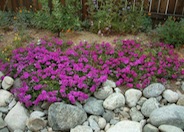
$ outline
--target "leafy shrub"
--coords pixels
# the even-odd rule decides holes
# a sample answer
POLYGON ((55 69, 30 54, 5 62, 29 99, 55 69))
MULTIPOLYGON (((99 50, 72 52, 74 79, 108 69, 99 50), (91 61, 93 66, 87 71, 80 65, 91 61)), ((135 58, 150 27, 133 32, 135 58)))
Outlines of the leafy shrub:
POLYGON ((13 17, 13 13, 10 11, 6 12, 2 11, 0 11, 0 28, 6 28, 10 26, 11 24, 12 26, 13 17))
POLYGON ((176 47, 178 47, 184 44, 184 19, 180 19, 182 20, 179 22, 174 21, 172 18, 173 17, 169 17, 163 25, 159 25, 157 29, 156 30, 158 36, 157 37, 162 41, 165 43, 171 44, 175 46, 176 47))
POLYGON ((87 4, 89 7, 88 11, 89 15, 89 19, 91 20, 91 31, 95 32, 96 33, 100 31, 103 33, 115 32, 134 33, 143 32, 147 31, 151 29, 151 19, 145 16, 143 12, 143 5, 141 4, 136 3, 137 7, 132 3, 127 4, 129 3, 128 2, 123 0, 105 0, 107 1, 102 0, 98 0, 98 3, 94 3, 93 1, 89 0, 88 0, 87 4))
POLYGON ((151 19, 143 14, 143 13, 138 11, 137 9, 136 11, 132 11, 126 12, 122 17, 121 16, 119 21, 115 21, 112 26, 113 29, 118 32, 131 33, 135 33, 133 34, 140 32, 147 32, 151 30, 151 19))
POLYGON ((92 22, 91 27, 91 31, 96 32, 96 33, 100 30, 105 30, 105 28, 111 28, 113 19, 117 17, 118 14, 117 13, 120 7, 118 6, 114 6, 116 2, 116 0, 105 0, 107 1, 102 0, 98 0, 98 3, 94 3, 93 1, 89 0, 87 2, 88 8, 89 18, 92 22), (98 4, 99 2, 99 6, 98 4))
POLYGON ((58 0, 56 0, 52 1, 53 7, 52 11, 51 13, 50 9, 47 4, 48 2, 48 0, 40 0, 43 6, 41 11, 38 11, 35 15, 33 22, 33 26, 34 25, 39 28, 49 29, 50 30, 58 33, 58 37, 61 31, 65 31, 69 29, 72 30, 74 30, 80 28, 80 24, 81 24, 80 20, 80 16, 77 12, 81 9, 81 5, 79 1, 72 0, 68 1, 67 2, 66 0, 64 5, 58 0))
POLYGON ((14 25, 17 29, 17 30, 21 30, 22 28, 29 27, 31 26, 31 22, 33 18, 34 14, 35 13, 31 10, 29 10, 22 8, 18 10, 15 14, 13 23, 14 25))
POLYGON ((163 82, 167 79, 176 78, 183 72, 182 69, 184 61, 179 59, 172 46, 161 43, 155 44, 150 44, 147 48, 141 45, 132 40, 121 41, 117 41, 117 45, 113 46, 109 43, 105 43, 92 45, 86 42, 80 44, 76 46, 71 46, 72 42, 65 43, 61 40, 54 38, 53 40, 49 41, 42 39, 40 45, 36 45, 32 44, 25 48, 20 48, 13 51, 13 56, 9 63, 9 67, 1 62, 0 70, 8 73, 15 78, 19 77, 23 82, 23 86, 20 88, 15 88, 11 90, 18 98, 22 102, 27 106, 35 105, 43 101, 54 102, 63 100, 69 102, 74 103, 77 101, 84 101, 105 82, 108 77, 116 81, 117 86, 124 85, 130 88, 144 88, 152 82, 163 82))

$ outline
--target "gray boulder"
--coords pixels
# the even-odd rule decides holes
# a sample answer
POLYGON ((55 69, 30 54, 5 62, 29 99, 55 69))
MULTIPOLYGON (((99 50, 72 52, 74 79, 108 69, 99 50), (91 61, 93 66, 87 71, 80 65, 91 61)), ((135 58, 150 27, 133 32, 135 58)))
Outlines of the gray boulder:
POLYGON ((102 106, 103 102, 102 100, 97 100, 96 98, 90 97, 84 105, 84 109, 87 113, 95 115, 102 115, 104 111, 103 104, 102 106))
POLYGON ((69 131, 71 132, 93 132, 93 131, 89 126, 85 126, 79 125, 74 128, 69 131))
POLYGON ((159 130, 162 132, 183 132, 183 130, 182 129, 175 126, 167 125, 161 125, 160 127, 159 125, 159 130))
POLYGON ((115 113, 113 113, 113 112, 109 110, 105 110, 105 112, 103 113, 103 117, 107 122, 111 122, 110 121, 113 117, 114 119, 115 113))
POLYGON ((184 107, 182 106, 172 105, 168 105, 170 106, 165 106, 160 108, 153 111, 150 116, 150 121, 152 125, 153 123, 153 125, 158 127, 159 126, 164 124, 168 125, 172 125, 178 127, 182 129, 184 129, 184 107))
POLYGON ((30 114, 30 118, 41 118, 46 114, 44 112, 40 111, 34 111, 30 114))
POLYGON ((154 112, 154 110, 159 108, 159 104, 157 100, 155 99, 157 98, 151 98, 147 100, 146 100, 142 106, 141 109, 142 114, 147 117, 149 117, 152 112, 153 110, 154 112))
POLYGON ((174 103, 178 101, 179 97, 178 93, 171 91, 173 90, 168 89, 163 92, 163 97, 170 103, 174 103))
POLYGON ((30 114, 30 118, 28 119, 26 124, 29 130, 33 131, 37 131, 41 130, 45 127, 47 123, 44 119, 43 116, 46 114, 44 112, 38 111, 34 111, 30 114))
POLYGON ((150 124, 146 124, 143 129, 143 132, 159 132, 158 128, 150 124))
POLYGON ((154 83, 150 85, 143 90, 143 95, 148 98, 152 97, 156 97, 162 94, 162 93, 165 89, 164 85, 163 85, 160 83, 154 83))
POLYGON ((147 99, 148 98, 142 97, 141 97, 137 103, 138 105, 142 106, 143 104, 147 99))
POLYGON ((44 120, 38 117, 33 117, 35 118, 31 117, 30 120, 29 118, 26 124, 29 130, 34 131, 38 131, 44 128, 45 127, 47 122, 44 120))
POLYGON ((124 94, 118 93, 114 93, 112 94, 106 98, 104 102, 103 103, 103 107, 109 110, 113 110, 117 108, 121 107, 125 105, 125 99, 123 95, 124 94))
POLYGON ((22 106, 20 102, 18 102, 9 112, 6 116, 5 119, 4 119, 9 129, 12 131, 20 129, 20 130, 24 131, 26 126, 26 122, 29 116, 27 110, 22 106))
POLYGON ((82 109, 81 109, 76 106, 71 105, 62 103, 54 103, 49 107, 48 114, 48 121, 49 125, 53 128, 53 130, 67 131, 72 128, 77 127, 75 126, 80 125, 87 119, 87 115, 86 112, 82 109))
POLYGON ((106 80, 103 84, 104 88, 106 86, 110 86, 111 88, 115 88, 116 86, 115 82, 111 80, 106 80))
POLYGON ((142 132, 142 127, 140 123, 132 121, 126 120, 124 121, 118 122, 115 126, 108 129, 107 132, 142 132))
POLYGON ((177 105, 184 106, 184 95, 180 96, 177 102, 177 105))
POLYGON ((98 125, 99 117, 95 116, 91 115, 93 116, 91 116, 88 118, 89 126, 95 131, 100 131, 100 126, 98 125))
POLYGON ((137 121, 138 122, 144 119, 144 117, 140 111, 138 111, 136 107, 132 107, 134 108, 131 108, 130 112, 130 116, 132 120, 133 121, 137 121))
POLYGON ((4 120, 3 120, 1 116, 0 117, 0 129, 1 129, 7 126, 7 125, 4 120))
POLYGON ((7 106, 9 102, 12 102, 10 101, 14 98, 13 97, 12 93, 11 93, 6 90, 0 89, 0 107, 7 106))
POLYGON ((105 86, 101 88, 94 92, 94 97, 96 97, 98 99, 104 100, 105 99, 110 95, 113 93, 113 89, 109 86, 105 86))
POLYGON ((100 117, 99 116, 98 122, 98 126, 99 124, 100 129, 104 129, 106 125, 106 120, 104 118, 100 117))
POLYGON ((13 84, 14 82, 13 78, 9 77, 10 76, 5 76, 2 82, 2 88, 6 90, 10 89, 10 88, 13 84))
POLYGON ((139 90, 134 89, 130 89, 126 91, 125 94, 126 103, 129 107, 133 107, 136 106, 137 103, 142 95, 142 92, 139 90))
POLYGON ((2 128, 4 129, 0 129, 0 132, 9 132, 8 128, 2 128))

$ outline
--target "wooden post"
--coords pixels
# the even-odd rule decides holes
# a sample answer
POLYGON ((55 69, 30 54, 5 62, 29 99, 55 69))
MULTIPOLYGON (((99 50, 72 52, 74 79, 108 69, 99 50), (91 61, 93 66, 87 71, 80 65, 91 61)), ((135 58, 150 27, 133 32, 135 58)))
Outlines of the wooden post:
POLYGON ((50 10, 50 15, 52 12, 52 0, 48 0, 48 6, 50 10))
POLYGON ((84 21, 87 17, 87 5, 86 4, 87 0, 82 0, 82 18, 84 21))

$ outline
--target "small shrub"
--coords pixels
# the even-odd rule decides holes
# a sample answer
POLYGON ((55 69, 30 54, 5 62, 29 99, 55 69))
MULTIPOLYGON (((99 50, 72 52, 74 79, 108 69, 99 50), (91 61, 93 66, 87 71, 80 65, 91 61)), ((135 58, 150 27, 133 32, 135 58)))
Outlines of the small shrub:
POLYGON ((46 3, 48 3, 48 0, 40 0, 43 6, 41 11, 38 11, 35 15, 33 22, 33 26, 34 25, 39 28, 42 28, 47 29, 51 31, 56 32, 58 33, 58 37, 60 36, 60 32, 62 31, 73 30, 79 29, 81 24, 80 20, 80 16, 77 12, 81 9, 81 5, 79 1, 72 0, 68 1, 67 2, 66 0, 64 5, 58 0, 56 0, 52 1, 53 7, 52 11, 51 13, 50 9, 46 3))
POLYGON ((165 43, 171 44, 176 47, 182 46, 184 43, 184 19, 180 19, 182 20, 179 22, 174 21, 172 18, 173 17, 169 17, 163 25, 158 25, 158 28, 156 30, 158 36, 157 37, 162 41, 165 43))
POLYGON ((10 25, 12 25, 13 17, 13 13, 10 11, 6 12, 2 11, 0 11, 0 28, 4 28, 5 30, 5 28, 9 28, 10 25))
POLYGON ((105 0, 107 1, 102 0, 98 0, 98 2, 94 3, 94 1, 88 0, 87 4, 89 7, 88 11, 89 15, 89 20, 91 21, 91 25, 90 29, 91 31, 96 33, 100 31, 100 32, 104 33, 119 32, 128 33, 132 33, 145 32, 151 29, 151 19, 145 16, 143 12, 143 5, 140 3, 136 3, 137 6, 135 7, 136 6, 132 3, 128 3, 127 1, 121 0, 105 0))

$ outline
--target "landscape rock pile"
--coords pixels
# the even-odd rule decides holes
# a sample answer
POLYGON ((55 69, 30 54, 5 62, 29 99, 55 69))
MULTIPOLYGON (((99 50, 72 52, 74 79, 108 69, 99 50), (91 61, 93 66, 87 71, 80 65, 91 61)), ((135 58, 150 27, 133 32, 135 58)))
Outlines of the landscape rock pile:
MULTIPOLYGON (((10 77, 6 76, 0 84, 0 132, 63 132, 67 131, 74 132, 160 132, 183 132, 184 128, 184 95, 179 92, 176 92, 166 88, 165 86, 159 83, 154 83, 142 90, 136 89, 127 89, 124 94, 118 87, 117 89, 115 82, 108 80, 104 83, 101 88, 94 93, 88 100, 83 103, 76 103, 75 105, 67 104, 63 102, 59 102, 51 104, 45 102, 39 105, 32 108, 26 108, 18 101, 16 99, 13 94, 9 91, 14 84, 14 80, 10 77)), ((0 76, 4 76, 1 72, 0 76)))

